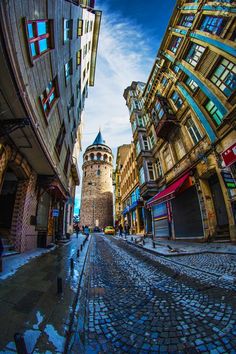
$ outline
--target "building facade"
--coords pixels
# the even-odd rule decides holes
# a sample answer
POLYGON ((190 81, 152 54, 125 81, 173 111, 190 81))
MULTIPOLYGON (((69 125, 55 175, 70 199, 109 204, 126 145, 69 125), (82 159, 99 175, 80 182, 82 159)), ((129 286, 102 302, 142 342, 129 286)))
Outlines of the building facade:
POLYGON ((133 234, 144 234, 143 209, 143 202, 140 198, 139 178, 138 173, 137 164, 135 156, 135 146, 132 142, 129 146, 129 149, 127 153, 120 172, 120 190, 121 196, 122 214, 121 221, 122 225, 128 224, 130 228, 130 232, 133 234))
POLYGON ((236 82, 235 41, 235 17, 233 13, 233 7, 229 1, 225 1, 217 8, 206 1, 201 1, 197 3, 183 2, 178 3, 170 22, 144 93, 144 105, 151 117, 151 121, 148 132, 154 127, 157 139, 153 152, 156 164, 160 166, 160 176, 158 182, 158 187, 160 191, 147 205, 152 208, 154 235, 188 239, 192 238, 205 240, 221 238, 235 240, 236 234, 233 208, 236 188, 227 188, 225 174, 232 176, 230 169, 226 167, 221 154, 233 145, 236 139, 235 130, 235 94, 236 82))
POLYGON ((96 227, 103 228, 107 226, 113 226, 113 157, 111 149, 106 145, 100 131, 92 145, 88 146, 83 156, 83 163, 82 170, 83 168, 82 191, 81 198, 80 221, 81 225, 86 225, 92 228, 96 227))
POLYGON ((125 160, 130 148, 130 144, 125 144, 123 145, 118 147, 117 151, 116 162, 116 167, 114 173, 114 205, 115 211, 114 215, 115 225, 117 226, 121 223, 122 217, 122 210, 121 189, 121 171, 125 160))
POLYGON ((1 89, 0 106, 1 111, 0 124, 0 233, 21 252, 38 247, 44 247, 72 231, 72 223, 75 188, 79 183, 79 173, 76 152, 80 144, 81 134, 80 127, 84 101, 87 95, 87 87, 94 84, 95 64, 101 12, 94 9, 94 2, 88 2, 72 1, 61 0, 49 2, 45 0, 38 0, 32 7, 30 1, 21 2, 5 0, 0 3, 1 48, 0 55, 1 72, 0 85, 1 89), (84 76, 84 66, 86 71, 84 76))
POLYGON ((151 173, 157 193, 147 201, 146 206, 152 214, 152 232, 155 237, 190 240, 199 240, 226 239, 236 241, 235 212, 236 188, 235 179, 235 167, 236 155, 235 151, 236 135, 235 129, 236 115, 235 108, 236 98, 235 93, 236 85, 235 8, 232 1, 222 1, 217 6, 209 1, 177 1, 176 7, 170 21, 140 101, 144 119, 143 123, 147 137, 147 150, 150 163, 139 167, 141 192, 151 173))

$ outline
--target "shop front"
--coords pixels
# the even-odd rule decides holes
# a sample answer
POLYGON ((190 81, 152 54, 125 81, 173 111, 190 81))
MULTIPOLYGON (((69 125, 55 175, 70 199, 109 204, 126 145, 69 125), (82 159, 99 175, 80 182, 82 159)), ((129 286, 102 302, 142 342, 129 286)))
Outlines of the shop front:
POLYGON ((190 239, 203 238, 204 236, 202 217, 198 197, 197 191, 190 175, 190 173, 187 173, 181 177, 162 191, 158 193, 151 199, 147 202, 147 207, 152 209, 153 230, 154 236, 163 238, 182 239, 190 239))

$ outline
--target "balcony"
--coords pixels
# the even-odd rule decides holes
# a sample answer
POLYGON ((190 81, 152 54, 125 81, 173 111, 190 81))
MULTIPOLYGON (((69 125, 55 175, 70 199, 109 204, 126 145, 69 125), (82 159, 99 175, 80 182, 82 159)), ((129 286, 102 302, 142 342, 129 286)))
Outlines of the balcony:
POLYGON ((74 178, 75 183, 77 186, 80 185, 80 174, 77 162, 77 159, 74 157, 72 157, 71 168, 71 172, 73 180, 74 178))
POLYGON ((176 120, 176 117, 172 110, 172 109, 169 104, 167 99, 164 97, 157 95, 156 98, 155 106, 152 111, 152 116, 155 129, 157 136, 165 140, 169 141, 171 135, 175 130, 179 128, 179 124, 176 120))
POLYGON ((179 128, 179 123, 174 120, 174 119, 169 117, 165 115, 158 123, 155 127, 155 129, 157 137, 159 137, 167 141, 170 139, 171 134, 179 128))

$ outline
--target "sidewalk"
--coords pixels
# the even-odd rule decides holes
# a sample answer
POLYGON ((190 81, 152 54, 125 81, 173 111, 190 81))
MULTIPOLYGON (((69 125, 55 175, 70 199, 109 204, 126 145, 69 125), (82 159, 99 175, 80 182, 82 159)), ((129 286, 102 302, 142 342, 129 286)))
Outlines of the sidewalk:
POLYGON ((18 255, 4 258, 3 273, 0 278, 0 353, 16 353, 16 349, 14 341, 14 335, 17 331, 24 335, 28 353, 63 353, 71 316, 73 311, 73 305, 78 288, 80 277, 82 273, 89 242, 86 242, 78 258, 76 254, 82 243, 85 238, 81 233, 77 239, 74 235, 69 244, 62 247, 58 247, 52 250, 46 250, 42 255, 35 257, 40 250, 30 252, 26 255, 18 255), (57 276, 62 278, 63 294, 57 294, 57 276), (74 271, 70 272, 70 258, 74 258, 74 271))
MULTIPOLYGON (((152 251, 160 255, 169 257, 174 256, 190 255, 207 253, 224 254, 229 254, 236 255, 236 244, 226 243, 221 242, 219 243, 207 243, 187 242, 179 240, 178 241, 168 240, 155 240, 155 248, 153 247, 153 243, 152 239, 148 238, 144 239, 145 244, 143 244, 143 236, 137 235, 128 235, 126 238, 127 241, 133 243, 137 242, 136 244, 144 248, 152 251)), ((122 238, 125 239, 124 235, 122 238)))

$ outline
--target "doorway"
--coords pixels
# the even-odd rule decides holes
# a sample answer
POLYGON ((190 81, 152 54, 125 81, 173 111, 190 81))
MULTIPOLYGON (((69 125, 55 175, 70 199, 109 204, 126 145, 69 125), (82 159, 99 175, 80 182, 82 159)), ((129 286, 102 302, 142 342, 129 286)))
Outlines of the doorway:
POLYGON ((17 189, 18 185, 18 179, 14 173, 10 168, 8 168, 5 175, 3 184, 0 195, 0 231, 4 238, 10 238, 10 233, 15 202, 17 189))
POLYGON ((217 174, 214 174, 213 176, 208 179, 210 180, 208 180, 213 200, 217 221, 218 226, 222 227, 223 226, 228 226, 228 217, 224 199, 222 191, 217 174))

